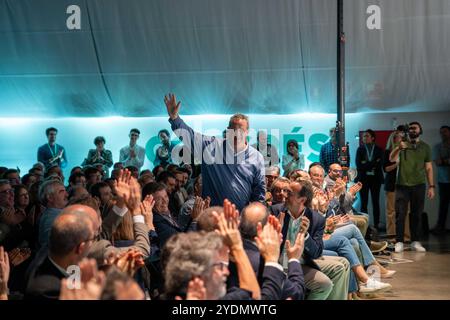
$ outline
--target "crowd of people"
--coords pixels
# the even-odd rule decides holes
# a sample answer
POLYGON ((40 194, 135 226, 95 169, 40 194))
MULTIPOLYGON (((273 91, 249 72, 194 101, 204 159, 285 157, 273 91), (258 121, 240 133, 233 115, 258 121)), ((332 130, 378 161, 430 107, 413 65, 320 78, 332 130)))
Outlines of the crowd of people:
MULTIPOLYGON (((258 135, 258 145, 250 146, 247 141, 249 118, 241 113, 231 116, 225 137, 208 137, 195 132, 179 116, 181 103, 171 94, 164 98, 172 130, 190 150, 189 158, 202 155, 201 165, 173 164, 170 158, 172 147, 168 130, 159 131, 162 144, 157 153, 157 163, 153 170, 143 168, 145 150, 136 143, 140 133, 138 129, 130 130, 130 144, 121 149, 119 162, 113 164, 110 150, 105 149, 105 138, 97 137, 83 164, 72 169, 66 186, 61 168, 67 164, 65 149, 56 143, 57 129, 47 129, 48 143, 38 149, 38 162, 22 177, 17 169, 0 168, 0 299, 51 300, 139 300, 148 299, 205 300, 228 299, 241 300, 260 299, 283 300, 341 300, 366 298, 368 294, 381 295, 392 287, 386 280, 396 273, 378 262, 373 254, 385 249, 388 243, 371 240, 370 225, 379 226, 379 209, 377 202, 381 185, 385 182, 388 232, 396 235, 396 251, 402 251, 404 241, 412 241, 412 248, 421 252, 419 222, 425 196, 434 197, 431 148, 418 138, 423 130, 417 122, 410 123, 407 133, 410 139, 404 139, 405 128, 399 128, 392 134, 385 152, 375 145, 375 133, 371 130, 365 131, 363 144, 357 151, 356 163, 358 171, 357 182, 351 185, 337 159, 335 132, 330 130, 330 142, 323 146, 320 162, 313 163, 306 169, 296 141, 288 141, 288 154, 282 158, 283 177, 274 145, 267 148, 267 136, 258 135), (369 221, 367 201, 369 191, 372 196, 374 221, 369 221), (355 210, 354 203, 359 193, 362 203, 362 210, 355 210)), ((436 233, 444 229, 448 206, 450 127, 441 127, 442 143, 436 147, 434 159, 438 165, 441 206, 436 233)))

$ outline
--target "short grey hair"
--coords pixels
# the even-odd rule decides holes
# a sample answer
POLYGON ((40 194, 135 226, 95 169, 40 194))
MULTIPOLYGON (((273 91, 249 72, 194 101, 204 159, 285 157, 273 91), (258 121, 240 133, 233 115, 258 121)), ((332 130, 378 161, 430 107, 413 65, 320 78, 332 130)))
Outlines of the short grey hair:
POLYGON ((165 287, 165 291, 169 299, 179 295, 185 295, 188 287, 189 281, 196 277, 202 277, 203 280, 208 279, 213 263, 215 254, 224 247, 223 239, 217 232, 189 232, 191 233, 180 234, 172 245, 172 251, 168 255, 168 259, 164 269, 165 287))
POLYGON ((55 186, 59 185, 64 186, 60 181, 54 180, 49 180, 42 183, 39 189, 38 197, 40 202, 45 206, 47 205, 48 196, 54 193, 55 191, 55 186))
POLYGON ((291 182, 288 178, 284 177, 278 177, 278 178, 274 180, 271 186, 270 191, 272 192, 275 187, 276 184, 279 183, 284 183, 289 184, 291 182))

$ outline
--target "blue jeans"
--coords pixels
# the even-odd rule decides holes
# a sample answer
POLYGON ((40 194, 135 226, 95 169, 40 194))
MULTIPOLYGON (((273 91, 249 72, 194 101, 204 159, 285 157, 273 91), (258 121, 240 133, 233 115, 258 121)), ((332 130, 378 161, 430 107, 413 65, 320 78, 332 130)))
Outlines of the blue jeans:
POLYGON ((365 267, 373 263, 375 259, 368 246, 364 238, 358 228, 353 224, 349 224, 338 228, 334 231, 333 236, 342 236, 350 240, 356 239, 359 245, 363 258, 363 263, 365 267))
MULTIPOLYGON (((330 239, 323 241, 324 247, 323 255, 335 256, 336 255, 346 258, 350 264, 350 268, 353 268, 355 266, 360 265, 360 262, 352 245, 348 239, 342 236, 337 235, 337 236, 333 234, 330 239)), ((350 273, 349 284, 349 292, 354 292, 358 291, 358 286, 354 272, 352 269, 350 273)))

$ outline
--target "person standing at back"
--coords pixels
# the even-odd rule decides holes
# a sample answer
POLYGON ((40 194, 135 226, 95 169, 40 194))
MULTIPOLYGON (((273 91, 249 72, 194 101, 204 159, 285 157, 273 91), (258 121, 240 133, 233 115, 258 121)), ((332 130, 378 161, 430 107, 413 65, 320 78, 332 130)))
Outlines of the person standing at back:
POLYGON ((67 156, 64 147, 56 143, 56 138, 58 131, 55 127, 51 127, 46 129, 46 134, 48 141, 47 143, 43 145, 38 148, 37 157, 37 161, 43 163, 46 169, 47 168, 55 164, 63 168, 67 165, 67 156))
POLYGON ((423 212, 426 192, 429 199, 433 199, 435 194, 435 186, 433 182, 433 174, 431 149, 428 144, 420 140, 420 136, 424 132, 419 122, 410 122, 408 130, 408 141, 402 141, 399 146, 395 147, 390 155, 390 162, 399 161, 396 185, 396 239, 395 252, 402 252, 404 249, 404 238, 405 218, 410 204, 410 221, 412 249, 421 252, 427 251, 420 242, 421 230, 421 217, 423 212), (428 189, 425 187, 428 181, 428 189))
POLYGON ((144 163, 145 157, 145 148, 141 147, 142 146, 137 145, 137 141, 140 135, 140 131, 135 128, 130 130, 129 136, 130 140, 129 145, 123 147, 120 151, 120 157, 119 162, 121 162, 124 167, 133 166, 139 169, 139 173, 144 163))
POLYGON ((356 180, 356 182, 362 182, 362 189, 360 190, 361 200, 361 212, 368 213, 369 191, 371 195, 374 221, 373 222, 374 226, 377 230, 379 229, 380 215, 380 205, 379 203, 380 189, 384 179, 382 169, 383 150, 375 144, 376 137, 374 130, 368 129, 363 133, 363 144, 357 149, 356 158, 356 162, 358 173, 356 180))

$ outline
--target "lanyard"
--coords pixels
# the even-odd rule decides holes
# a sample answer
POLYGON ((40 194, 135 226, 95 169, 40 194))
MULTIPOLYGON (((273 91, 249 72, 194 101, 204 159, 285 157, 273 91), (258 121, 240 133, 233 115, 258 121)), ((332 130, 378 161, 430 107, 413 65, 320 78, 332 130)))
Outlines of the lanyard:
POLYGON ((55 143, 55 151, 53 151, 50 145, 48 144, 50 143, 47 144, 53 158, 56 156, 57 147, 55 143))
POLYGON ((372 145, 372 150, 371 148, 370 154, 367 146, 367 144, 365 144, 366 154, 367 152, 368 161, 371 162, 373 158, 374 148, 375 150, 375 145, 372 145))

